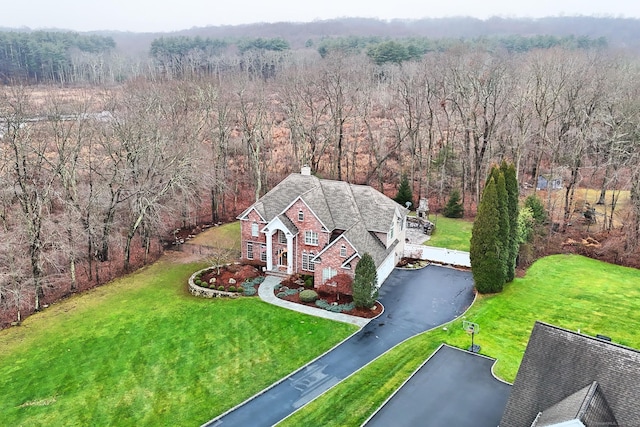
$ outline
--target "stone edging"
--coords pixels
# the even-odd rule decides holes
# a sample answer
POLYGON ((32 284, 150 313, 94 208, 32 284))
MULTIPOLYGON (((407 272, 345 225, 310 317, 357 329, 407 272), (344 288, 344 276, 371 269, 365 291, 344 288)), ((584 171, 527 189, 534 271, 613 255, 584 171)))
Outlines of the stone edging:
POLYGON ((194 281, 195 277, 202 272, 217 267, 215 266, 211 266, 197 271, 192 274, 189 278, 188 282, 189 286, 189 292, 196 297, 211 298, 225 297, 232 298, 238 298, 241 294, 233 292, 221 291, 215 290, 217 289, 206 288, 196 285, 194 281))

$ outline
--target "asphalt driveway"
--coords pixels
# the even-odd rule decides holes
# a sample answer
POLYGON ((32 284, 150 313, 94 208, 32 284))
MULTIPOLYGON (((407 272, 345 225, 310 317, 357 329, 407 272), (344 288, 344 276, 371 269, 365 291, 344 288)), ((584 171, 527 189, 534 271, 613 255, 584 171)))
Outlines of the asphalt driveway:
POLYGON ((454 319, 466 310, 473 301, 473 283, 471 273, 434 265, 418 270, 394 270, 380 290, 379 300, 385 307, 384 313, 335 349, 261 394, 229 412, 208 422, 204 426, 272 426, 386 351, 408 338, 454 319))
POLYGON ((495 360, 444 345, 424 364, 366 424, 367 427, 409 427, 413 426, 432 427, 450 426, 463 427, 494 427, 498 425, 507 402, 511 386, 496 379, 490 371, 495 360))

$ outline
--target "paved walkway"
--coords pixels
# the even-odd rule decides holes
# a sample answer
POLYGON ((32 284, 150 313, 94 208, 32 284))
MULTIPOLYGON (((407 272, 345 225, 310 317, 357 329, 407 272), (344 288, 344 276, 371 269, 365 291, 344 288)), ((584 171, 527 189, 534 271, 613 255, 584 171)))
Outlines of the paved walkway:
MULTIPOLYGON (((469 272, 433 265, 420 270, 394 270, 380 290, 379 300, 386 310, 377 318, 369 322, 359 331, 334 349, 235 408, 205 424, 207 426, 249 426, 253 427, 272 426, 384 353, 406 339, 450 321, 463 313, 473 301, 473 281, 469 272)), ((265 289, 271 286, 268 281, 265 289)))
POLYGON ((284 300, 276 297, 274 293, 274 288, 281 282, 280 278, 273 276, 267 276, 259 287, 258 292, 261 299, 266 302, 295 311, 319 317, 352 324, 362 328, 372 320, 364 318, 340 313, 335 313, 319 308, 311 307, 303 304, 299 304, 284 300))

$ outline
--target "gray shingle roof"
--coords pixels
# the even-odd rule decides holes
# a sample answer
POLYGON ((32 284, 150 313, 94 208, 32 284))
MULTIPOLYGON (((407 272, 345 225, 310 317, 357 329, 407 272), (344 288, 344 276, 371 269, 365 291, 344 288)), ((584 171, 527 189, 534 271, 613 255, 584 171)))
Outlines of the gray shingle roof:
POLYGON ((345 235, 354 245, 360 254, 369 252, 378 266, 395 245, 391 245, 389 250, 374 236, 369 233, 373 231, 387 233, 389 230, 397 210, 403 218, 408 210, 383 194, 368 186, 356 185, 341 181, 319 179, 313 175, 291 174, 241 214, 239 219, 254 207, 267 222, 279 215, 299 196, 318 217, 328 230, 345 230, 345 235))
POLYGON ((597 381, 594 382, 542 412, 535 423, 531 427, 551 427, 563 422, 574 420, 579 420, 587 426, 595 425, 600 426, 619 426, 597 381))
POLYGON ((640 352, 636 350, 536 321, 500 424, 501 427, 530 427, 540 411, 543 418, 547 409, 551 411, 550 416, 567 414, 567 410, 586 388, 594 393, 589 401, 590 406, 580 416, 587 422, 598 421, 601 425, 640 426, 640 405, 636 402, 640 392, 640 352), (597 387, 591 388, 595 380, 597 387), (560 407, 553 408, 558 403, 560 407))

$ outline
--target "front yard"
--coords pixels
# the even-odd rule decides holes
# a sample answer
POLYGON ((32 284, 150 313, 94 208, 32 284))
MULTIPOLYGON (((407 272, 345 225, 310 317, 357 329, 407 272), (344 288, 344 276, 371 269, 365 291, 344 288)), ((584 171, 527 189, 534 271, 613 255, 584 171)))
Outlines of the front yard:
POLYGON ((322 353, 356 330, 353 326, 304 315, 266 304, 256 297, 208 300, 195 298, 188 294, 186 283, 189 276, 204 265, 174 263, 166 257, 152 266, 104 286, 64 301, 28 318, 21 327, 0 331, 0 424, 9 426, 128 425, 198 425, 234 406, 322 353))

